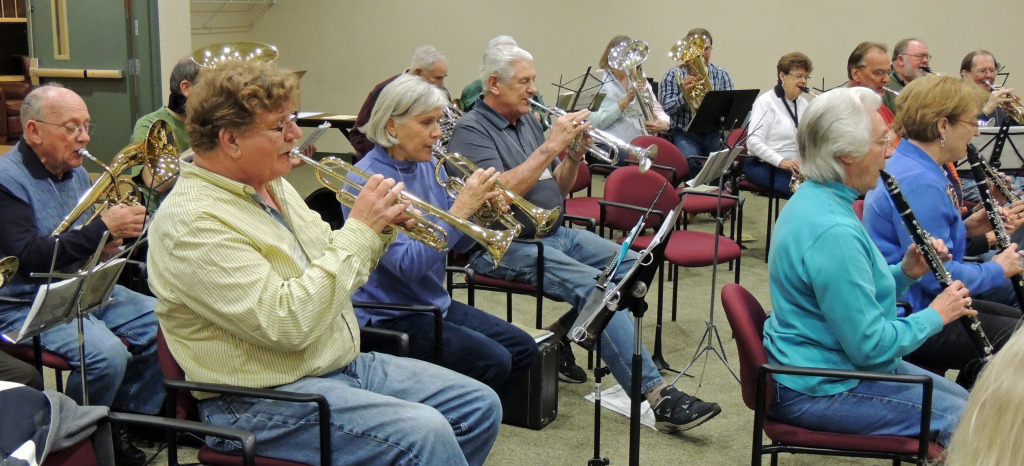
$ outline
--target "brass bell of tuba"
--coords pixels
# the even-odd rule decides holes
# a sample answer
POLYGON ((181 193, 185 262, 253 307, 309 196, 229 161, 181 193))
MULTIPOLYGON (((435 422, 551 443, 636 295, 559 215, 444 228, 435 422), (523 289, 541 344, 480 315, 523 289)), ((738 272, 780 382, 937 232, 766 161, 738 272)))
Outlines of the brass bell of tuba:
POLYGON ((688 35, 688 36, 678 41, 669 52, 670 59, 681 62, 678 68, 686 70, 688 75, 696 77, 694 85, 690 90, 686 90, 682 83, 684 79, 682 73, 676 74, 680 91, 692 112, 696 113, 705 95, 713 89, 709 74, 708 68, 702 52, 709 46, 711 42, 709 37, 703 33, 688 35))
POLYGON ((245 61, 243 62, 255 61, 267 63, 272 63, 278 58, 279 52, 275 46, 258 42, 248 42, 243 41, 212 44, 196 50, 191 54, 191 59, 202 68, 214 69, 223 64, 228 62, 245 61))
POLYGON ((89 221, 100 215, 105 207, 121 204, 135 205, 139 203, 136 194, 138 188, 131 180, 121 178, 133 167, 140 165, 146 165, 153 175, 154 185, 162 184, 177 176, 179 151, 172 132, 168 124, 158 119, 151 127, 145 140, 125 147, 115 155, 109 165, 105 165, 90 154, 83 148, 77 152, 101 166, 103 172, 95 182, 81 197, 74 208, 53 231, 50 236, 56 236, 66 231, 87 211, 99 203, 89 221), (122 186, 128 187, 126 191, 122 193, 122 186))
POLYGON ((8 256, 0 260, 0 287, 2 287, 9 282, 16 272, 20 263, 17 258, 13 256, 8 256))

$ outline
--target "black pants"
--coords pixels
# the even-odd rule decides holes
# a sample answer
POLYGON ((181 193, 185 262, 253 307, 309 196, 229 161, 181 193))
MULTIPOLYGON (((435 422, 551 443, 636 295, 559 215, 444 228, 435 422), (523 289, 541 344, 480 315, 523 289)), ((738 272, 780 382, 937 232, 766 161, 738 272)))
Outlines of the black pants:
MULTIPOLYGON (((926 369, 940 373, 950 369, 956 369, 960 371, 956 381, 960 385, 968 389, 972 387, 984 363, 974 345, 964 326, 958 322, 952 322, 944 327, 939 333, 926 340, 918 349, 906 356, 905 360, 926 369)), ((974 300, 972 306, 977 312, 981 326, 996 351, 1003 346, 1020 324, 1021 310, 1001 304, 980 300, 974 300)))
POLYGON ((38 371, 31 365, 15 358, 0 350, 0 380, 19 383, 41 390, 43 389, 43 384, 42 379, 38 371))

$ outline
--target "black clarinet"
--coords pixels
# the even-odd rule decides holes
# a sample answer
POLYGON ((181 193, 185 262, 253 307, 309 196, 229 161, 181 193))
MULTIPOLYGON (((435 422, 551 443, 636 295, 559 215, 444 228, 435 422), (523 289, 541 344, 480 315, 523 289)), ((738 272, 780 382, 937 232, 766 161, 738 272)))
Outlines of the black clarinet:
MULTIPOLYGON (((968 144, 968 155, 970 156, 972 150, 977 157, 977 159, 984 171, 984 174, 992 181, 995 186, 1002 194, 1008 203, 1014 203, 1020 200, 1020 196, 1016 193, 1012 187, 1008 186, 1001 175, 993 168, 989 162, 982 158, 973 144, 968 144)), ((972 170, 974 162, 971 160, 972 170)))
MULTIPOLYGON (((920 252, 924 257, 930 269, 943 289, 949 286, 953 282, 952 277, 943 264, 941 258, 931 244, 932 236, 921 227, 901 191, 897 182, 893 176, 882 170, 880 175, 896 208, 900 214, 905 227, 920 252)), ((963 325, 982 359, 986 361, 992 357, 994 351, 991 343, 984 332, 979 321, 976 316, 963 316, 958 319, 963 325)))
MULTIPOLYGON (((998 186, 1001 182, 997 178, 993 178, 987 173, 983 164, 983 160, 973 144, 968 144, 967 151, 967 157, 975 180, 979 182, 977 187, 988 218, 995 234, 997 247, 1000 253, 1007 249, 1011 243, 1010 238, 1004 226, 995 201, 990 192, 988 185, 983 181, 988 179, 998 186)), ((1024 303, 1024 274, 1017 274, 1009 277, 1019 303, 1024 303)), ((1004 192, 1004 196, 1008 193, 1004 192)))

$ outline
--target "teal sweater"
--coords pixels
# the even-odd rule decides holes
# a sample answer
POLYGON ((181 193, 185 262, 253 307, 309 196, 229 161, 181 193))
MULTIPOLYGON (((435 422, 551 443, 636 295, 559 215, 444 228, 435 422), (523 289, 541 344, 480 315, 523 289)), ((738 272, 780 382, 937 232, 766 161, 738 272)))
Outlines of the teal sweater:
MULTIPOLYGON (((773 311, 764 326, 764 343, 770 363, 798 366, 883 372, 893 372, 901 357, 912 351, 942 328, 944 322, 935 310, 928 308, 904 318, 896 317, 896 300, 914 282, 902 272, 901 263, 888 265, 851 208, 858 192, 835 181, 824 185, 808 180, 785 206, 778 220, 769 255, 769 280, 773 311)), ((813 396, 831 395, 851 389, 859 383, 855 380, 778 375, 775 380, 791 389, 813 396)))

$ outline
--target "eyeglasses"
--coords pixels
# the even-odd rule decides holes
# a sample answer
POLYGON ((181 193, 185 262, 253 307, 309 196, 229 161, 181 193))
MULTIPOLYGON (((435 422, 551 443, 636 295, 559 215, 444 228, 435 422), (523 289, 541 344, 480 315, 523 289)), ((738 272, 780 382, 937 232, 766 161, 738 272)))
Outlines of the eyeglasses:
POLYGON ((885 135, 880 138, 872 140, 877 145, 878 145, 884 149, 889 147, 892 139, 892 133, 888 130, 885 135))
POLYGON ((994 68, 988 68, 984 69, 972 70, 971 72, 977 75, 996 75, 998 71, 994 68))
MULTIPOLYGON (((875 69, 868 72, 876 79, 880 79, 888 74, 888 70, 884 69, 875 69)), ((867 65, 858 67, 858 68, 863 69, 867 71, 867 65)))
POLYGON ((290 127, 291 124, 296 123, 298 116, 298 111, 295 111, 280 122, 276 128, 272 128, 278 132, 283 133, 286 128, 290 127))
POLYGON ((84 132, 86 134, 92 134, 96 126, 90 123, 76 124, 62 124, 52 123, 36 119, 35 122, 46 124, 63 128, 69 137, 78 137, 80 133, 84 132))
POLYGON ((979 128, 979 124, 976 120, 974 121, 967 121, 959 119, 960 118, 952 118, 952 119, 958 122, 965 124, 969 126, 976 130, 979 128))
POLYGON ((810 80, 812 76, 808 75, 797 74, 791 73, 787 73, 787 74, 795 79, 800 80, 810 80))
POLYGON ((931 54, 924 53, 920 53, 918 54, 902 54, 902 55, 916 58, 919 60, 929 60, 933 57, 932 56, 931 54))

